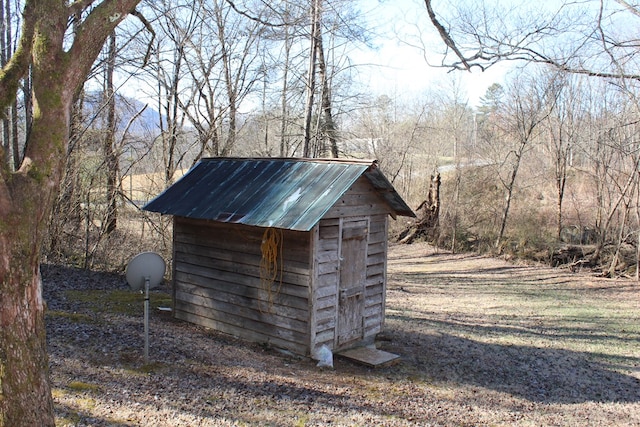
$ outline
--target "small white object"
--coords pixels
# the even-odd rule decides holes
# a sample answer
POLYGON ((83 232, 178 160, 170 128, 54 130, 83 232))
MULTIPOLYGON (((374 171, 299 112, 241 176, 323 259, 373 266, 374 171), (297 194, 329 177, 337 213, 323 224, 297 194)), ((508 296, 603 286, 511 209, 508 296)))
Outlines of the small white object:
POLYGON ((322 347, 318 350, 317 355, 318 362, 316 367, 327 368, 333 368, 333 355, 331 349, 326 345, 322 345, 322 347))

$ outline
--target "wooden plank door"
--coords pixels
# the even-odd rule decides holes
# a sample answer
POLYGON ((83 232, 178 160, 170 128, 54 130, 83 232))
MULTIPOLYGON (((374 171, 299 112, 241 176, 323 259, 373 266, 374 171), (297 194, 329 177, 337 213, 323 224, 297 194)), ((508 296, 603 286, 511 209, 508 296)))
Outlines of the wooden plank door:
POLYGON ((363 320, 365 300, 366 264, 367 250, 368 220, 358 220, 344 221, 342 226, 340 252, 340 276, 339 281, 338 324, 337 345, 341 346, 363 337, 364 329, 363 320))

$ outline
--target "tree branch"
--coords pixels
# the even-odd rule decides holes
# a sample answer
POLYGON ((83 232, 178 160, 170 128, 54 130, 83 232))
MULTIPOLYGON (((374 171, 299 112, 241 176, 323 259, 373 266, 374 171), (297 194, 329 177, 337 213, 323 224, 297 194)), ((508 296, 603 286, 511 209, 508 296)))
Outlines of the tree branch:
MULTIPOLYGON (((619 41, 609 37, 604 26, 610 16, 605 16, 602 1, 592 29, 588 29, 586 22, 576 22, 576 14, 582 10, 580 2, 562 2, 556 12, 549 15, 532 15, 530 11, 525 15, 512 17, 521 27, 511 28, 505 18, 509 15, 495 11, 496 15, 488 18, 496 21, 488 21, 485 16, 481 30, 474 23, 473 18, 488 11, 477 11, 476 15, 469 13, 460 15, 460 21, 455 24, 460 25, 461 39, 468 36, 469 40, 455 40, 451 33, 438 20, 431 6, 431 0, 424 0, 431 23, 437 30, 446 47, 455 54, 455 58, 449 61, 446 52, 442 62, 438 67, 453 70, 468 70, 472 67, 478 67, 484 71, 499 62, 508 61, 522 61, 546 64, 563 72, 594 77, 640 81, 640 73, 626 71, 621 64, 630 62, 628 58, 640 55, 637 41, 633 39, 619 41), (555 45, 547 41, 565 37, 569 44, 555 45), (560 47, 564 50, 571 49, 570 54, 564 54, 553 51, 553 47, 560 47), (582 37, 577 39, 571 39, 570 35, 579 31, 582 37), (569 10, 569 6, 577 8, 569 10), (468 45, 460 44, 468 41, 468 45), (597 51, 593 53, 595 46, 597 51)), ((640 18, 640 9, 626 0, 613 0, 630 14, 640 18)), ((515 13, 515 8, 508 12, 515 13)))
POLYGON ((251 20, 259 23, 266 26, 271 27, 285 27, 291 24, 286 22, 279 24, 275 24, 264 20, 258 17, 250 15, 248 12, 240 10, 235 4, 232 0, 226 0, 227 4, 229 4, 234 11, 239 14, 251 20))
POLYGON ((147 64, 150 57, 154 41, 156 37, 155 31, 149 21, 135 8, 131 13, 131 15, 139 19, 144 26, 149 32, 152 36, 148 44, 147 48, 143 62, 143 68, 147 64))
MULTIPOLYGON (((74 42, 69 50, 68 55, 74 59, 68 62, 75 65, 67 69, 66 78, 71 90, 75 90, 77 86, 83 82, 89 70, 104 44, 108 36, 127 15, 133 13, 140 0, 105 0, 94 8, 79 26, 74 42)), ((80 0, 72 5, 84 4, 90 0, 84 1, 80 0)))
POLYGON ((70 4, 69 6, 70 16, 76 15, 75 16, 77 17, 78 21, 80 20, 80 16, 83 11, 92 4, 93 4, 95 0, 77 0, 70 4))
POLYGON ((640 17, 640 11, 635 7, 629 4, 627 1, 623 0, 615 0, 616 2, 617 3, 624 7, 631 13, 637 16, 638 17, 640 17))
POLYGON ((21 36, 18 42, 17 48, 7 64, 0 71, 0 110, 9 105, 15 98, 20 85, 20 81, 28 71, 31 59, 31 51, 33 43, 35 26, 37 21, 34 11, 35 7, 33 0, 27 0, 25 4, 23 12, 24 19, 21 31, 21 36))
POLYGON ((425 0, 426 7, 431 21, 438 31, 442 39, 447 46, 453 50, 453 51, 460 60, 466 70, 470 72, 470 66, 467 60, 461 52, 457 47, 455 43, 447 31, 437 19, 435 14, 431 5, 431 0, 425 0))

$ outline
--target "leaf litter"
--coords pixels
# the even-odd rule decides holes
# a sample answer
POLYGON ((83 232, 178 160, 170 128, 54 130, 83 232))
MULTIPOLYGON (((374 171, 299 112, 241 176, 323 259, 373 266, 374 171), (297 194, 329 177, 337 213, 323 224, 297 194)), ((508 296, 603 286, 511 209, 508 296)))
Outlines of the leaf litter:
MULTIPOLYGON (((512 264, 496 258, 439 252, 426 244, 390 245, 385 330, 378 336, 377 347, 401 355, 401 363, 374 370, 336 357, 333 370, 319 369, 315 361, 284 354, 273 349, 172 319, 169 313, 152 309, 150 328, 150 361, 144 362, 142 304, 138 313, 122 295, 128 288, 123 275, 43 265, 44 291, 48 305, 47 328, 51 375, 57 426, 541 426, 640 426, 640 286, 632 281, 595 278, 589 275, 540 266, 512 264), (115 292, 126 310, 104 304, 117 304, 108 293, 115 292)), ((152 296, 152 306, 166 303, 170 290, 166 285, 152 296)))

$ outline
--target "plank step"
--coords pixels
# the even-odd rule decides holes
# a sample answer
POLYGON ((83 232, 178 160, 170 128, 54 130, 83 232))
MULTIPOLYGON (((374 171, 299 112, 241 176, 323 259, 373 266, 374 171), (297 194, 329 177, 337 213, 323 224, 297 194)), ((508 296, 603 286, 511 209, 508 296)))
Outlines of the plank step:
POLYGON ((337 352, 336 355, 370 367, 379 367, 391 365, 400 361, 400 356, 389 352, 370 347, 359 347, 337 352))

